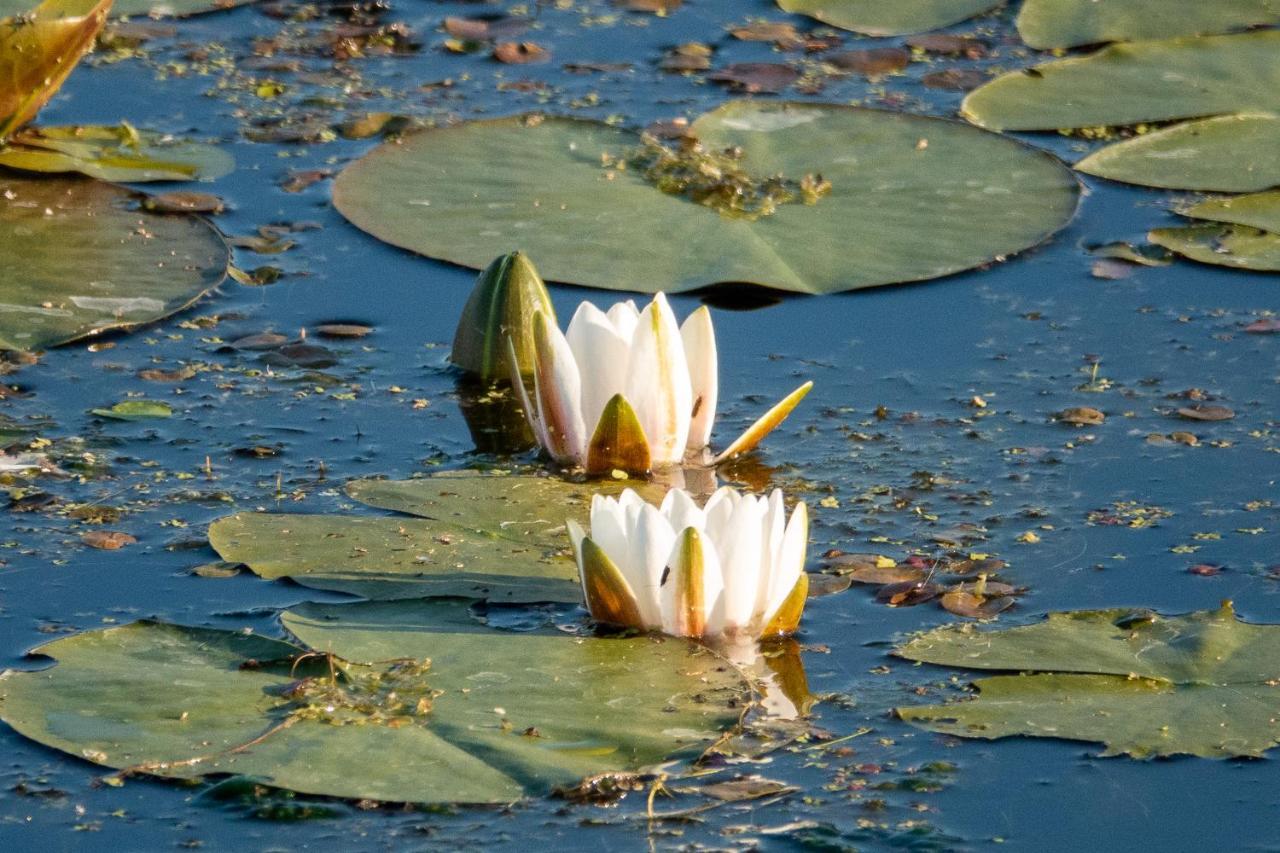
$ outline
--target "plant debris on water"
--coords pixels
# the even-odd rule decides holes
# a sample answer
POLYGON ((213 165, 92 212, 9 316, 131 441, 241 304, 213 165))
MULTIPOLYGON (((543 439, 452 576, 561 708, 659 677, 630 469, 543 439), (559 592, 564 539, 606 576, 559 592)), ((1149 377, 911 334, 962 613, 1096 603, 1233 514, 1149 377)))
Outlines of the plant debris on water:
POLYGON ((426 680, 432 663, 429 659, 392 661, 383 668, 352 665, 327 654, 322 656, 329 667, 328 675, 304 677, 286 686, 279 694, 288 701, 288 716, 334 725, 376 725, 392 727, 425 723, 432 710, 434 701, 442 692, 431 688, 426 680))
POLYGON ((762 177, 751 174, 745 167, 745 153, 741 147, 709 148, 700 140, 690 135, 681 136, 671 146, 650 133, 642 133, 639 146, 619 158, 602 156, 604 168, 613 171, 634 169, 659 190, 670 195, 685 196, 696 203, 714 209, 724 216, 752 221, 774 214, 780 205, 794 203, 813 205, 832 190, 831 182, 818 173, 807 173, 797 179, 779 174, 762 177))

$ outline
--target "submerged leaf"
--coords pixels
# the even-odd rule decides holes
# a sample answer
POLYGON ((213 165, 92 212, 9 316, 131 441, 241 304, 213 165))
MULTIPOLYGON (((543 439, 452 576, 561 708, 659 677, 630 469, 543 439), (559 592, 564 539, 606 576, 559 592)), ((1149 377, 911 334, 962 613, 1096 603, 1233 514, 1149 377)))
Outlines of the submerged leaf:
POLYGON ((0 349, 33 350, 71 341, 108 329, 127 328, 160 319, 186 307, 223 281, 230 256, 221 236, 206 221, 188 216, 162 215, 126 210, 123 205, 141 197, 123 188, 83 178, 32 178, 0 176, 0 193, 6 200, 0 208, 0 257, 22 258, 22 264, 0 264, 0 349))
POLYGON ((946 705, 897 708, 901 718, 947 734, 992 739, 1016 734, 1104 742, 1106 755, 1126 754, 1139 758, 1186 754, 1217 758, 1260 755, 1280 742, 1275 720, 1280 710, 1280 627, 1239 622, 1228 602, 1220 609, 1168 618, 1125 610, 1053 613, 1042 623, 998 631, 975 630, 972 626, 944 627, 919 635, 893 653, 906 659, 948 666, 1037 673, 978 679, 979 697, 946 705))
POLYGON ((733 101, 696 120, 688 130, 709 151, 740 146, 742 169, 756 177, 821 175, 831 189, 811 204, 781 204, 769 215, 752 220, 726 215, 683 196, 663 192, 635 169, 617 167, 617 161, 641 141, 636 133, 594 122, 526 115, 428 130, 378 148, 342 171, 334 186, 334 204, 353 223, 386 242, 476 269, 490 262, 495 245, 521 245, 548 280, 621 290, 682 292, 719 282, 748 282, 801 293, 826 293, 938 277, 985 263, 1035 245, 1073 215, 1079 186, 1055 158, 1003 137, 950 121, 829 104, 733 101))

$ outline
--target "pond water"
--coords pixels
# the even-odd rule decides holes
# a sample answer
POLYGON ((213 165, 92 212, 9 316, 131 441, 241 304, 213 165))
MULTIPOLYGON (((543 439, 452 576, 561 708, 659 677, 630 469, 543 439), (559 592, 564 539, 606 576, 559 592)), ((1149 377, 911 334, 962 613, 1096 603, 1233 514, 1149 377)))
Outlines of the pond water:
MULTIPOLYGON (((116 552, 81 547, 83 524, 52 509, 8 515, 0 561, 0 667, 39 667, 25 652, 59 634, 145 617, 280 635, 277 612, 299 602, 343 598, 253 577, 201 578, 189 569, 216 558, 202 543, 207 523, 235 509, 353 511, 340 486, 350 478, 510 462, 476 452, 445 356, 475 273, 386 247, 342 221, 329 204, 326 180, 296 194, 278 188, 288 170, 336 169, 375 140, 298 144, 245 142, 242 127, 280 112, 329 122, 379 108, 440 120, 546 109, 641 123, 700 112, 728 97, 722 89, 653 68, 663 49, 686 40, 718 43, 717 62, 776 60, 769 45, 728 40, 723 26, 755 16, 783 19, 770 3, 700 0, 664 18, 621 15, 603 2, 541 7, 534 38, 553 52, 551 63, 512 67, 440 50, 439 20, 499 6, 397 0, 383 20, 405 20, 424 44, 416 54, 341 63, 305 57, 298 72, 249 71, 251 44, 284 26, 253 7, 186 20, 130 58, 91 57, 41 115, 44 124, 119 122, 218 141, 236 156, 238 170, 208 187, 230 206, 215 222, 228 234, 250 234, 261 224, 312 222, 291 252, 270 257, 238 252, 240 267, 278 264, 286 274, 270 287, 227 285, 191 310, 133 334, 54 349, 10 379, 25 392, 0 401, 3 414, 38 424, 38 435, 93 453, 101 466, 82 479, 39 483, 62 500, 120 508, 112 525, 140 541, 116 552), (266 369, 255 352, 222 352, 219 342, 270 329, 289 335, 333 320, 372 325, 368 338, 328 341, 339 362, 321 371, 266 369), (87 412, 137 392, 172 403, 176 416, 163 422, 105 423, 87 412), (177 384, 146 383, 137 370, 199 363, 197 376, 177 384), (567 74, 563 62, 631 62, 630 72, 567 74), (267 103, 255 98, 253 81, 275 76, 292 89, 267 103)), ((815 517, 810 569, 829 548, 903 556, 962 523, 986 530, 970 547, 1010 562, 1002 577, 1030 589, 999 624, 1032 622, 1051 609, 1139 606, 1175 613, 1232 601, 1248 621, 1280 622, 1278 455, 1280 340, 1240 329, 1280 305, 1273 278, 1180 262, 1109 281, 1091 276, 1087 244, 1141 239, 1148 228, 1172 222, 1167 194, 1089 179, 1078 218, 1046 244, 1006 263, 938 281, 817 298, 788 298, 751 310, 714 309, 722 363, 722 437, 807 377, 816 389, 758 454, 727 472, 740 482, 805 489, 815 517), (1194 423, 1170 416, 1178 391, 1201 388, 1237 413, 1230 421, 1194 423), (1089 524, 1088 512, 1128 500, 1173 512, 1149 528, 1089 524), (1051 415, 1073 405, 1106 411, 1100 426, 1067 427, 1051 415), (1149 443, 1148 434, 1194 431, 1199 445, 1149 443), (1187 571, 1198 563, 1223 567, 1211 577, 1187 571)), ((1045 740, 958 741, 908 727, 886 711, 955 674, 887 657, 895 638, 956 619, 932 604, 891 609, 859 587, 810 601, 800 637, 810 689, 822 696, 813 723, 837 739, 865 729, 842 750, 784 749, 749 770, 803 789, 773 803, 722 806, 687 821, 646 824, 642 793, 607 807, 535 799, 506 809, 391 810, 300 798, 260 801, 232 792, 130 778, 121 788, 100 784, 101 770, 0 730, 0 849, 232 850, 501 848, 618 849, 758 846, 773 850, 914 849, 1280 849, 1280 771, 1272 760, 1103 760, 1096 745, 1045 740)), ((961 95, 922 86, 925 71, 1016 64, 1008 11, 949 28, 1003 44, 992 58, 914 64, 906 75, 875 84, 851 76, 799 97, 952 114, 961 95)), ((554 286, 556 308, 566 318, 581 298, 612 302, 615 294, 554 286)), ((1071 160, 1083 149, 1077 139, 1026 135, 1071 160)), ((681 317, 700 302, 697 294, 672 299, 681 317)))

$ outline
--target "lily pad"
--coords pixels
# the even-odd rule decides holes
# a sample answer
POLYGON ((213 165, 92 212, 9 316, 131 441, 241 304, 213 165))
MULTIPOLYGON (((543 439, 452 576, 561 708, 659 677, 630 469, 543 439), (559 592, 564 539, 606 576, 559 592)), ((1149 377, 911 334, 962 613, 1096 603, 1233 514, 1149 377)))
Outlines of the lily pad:
POLYGON ((1240 224, 1280 234, 1280 189, 1251 194, 1211 199, 1200 202, 1182 211, 1184 215, 1199 219, 1240 224))
POLYGON ((777 0, 778 6, 784 11, 806 15, 829 25, 871 36, 891 36, 923 32, 948 26, 967 19, 1000 5, 1003 0, 888 0, 777 0))
POLYGON ((91 46, 105 23, 111 0, 47 0, 37 6, 24 2, 19 5, 0 4, 0 15, 6 16, 0 23, 0 141, 33 118, 57 91, 83 55, 91 46))
MULTIPOLYGON (((257 574, 268 579, 290 578, 304 586, 348 593, 377 601, 440 596, 462 596, 509 602, 554 601, 576 603, 583 597, 565 526, 567 517, 586 524, 591 496, 598 489, 551 478, 456 474, 408 481, 361 480, 348 484, 348 494, 367 505, 414 514, 423 518, 395 518, 378 516, 242 513, 217 520, 209 529, 210 543, 225 561, 246 564, 257 574)), ((605 493, 619 493, 627 483, 603 483, 605 493)))
POLYGON ((1079 171, 1117 181, 1162 188, 1227 192, 1252 192, 1280 185, 1280 115, 1254 113, 1218 116, 1179 124, 1108 146, 1079 161, 1074 167, 1079 171))
POLYGON ((1029 46, 1039 49, 1065 48, 1106 42, 1142 40, 1226 33, 1255 26, 1280 23, 1280 4, 1273 0, 1103 0, 1025 0, 1017 20, 1019 34, 1029 46))
POLYGON ((125 209, 140 196, 123 188, 85 178, 29 178, 0 175, 0 194, 7 200, 0 208, 0 256, 23 259, 21 264, 0 264, 0 349, 35 350, 109 330, 131 327, 161 319, 186 307, 223 281, 230 255, 219 233, 204 220, 186 216, 159 215, 125 209))
POLYGON ((830 189, 807 203, 784 203, 769 215, 737 216, 658 189, 637 169, 605 168, 601 159, 624 157, 642 141, 636 133, 591 121, 520 116, 428 130, 379 148, 346 168, 334 183, 334 204, 352 223, 389 243, 477 269, 491 261, 495 246, 518 247, 534 257, 546 279, 595 287, 646 292, 690 290, 719 282, 748 282, 801 293, 825 293, 938 277, 986 263, 1037 244, 1068 221, 1076 208, 1079 186, 1057 159, 1004 137, 945 120, 829 104, 732 101, 696 120, 690 129, 708 151, 740 146, 743 168, 757 176, 813 177, 830 182, 830 189))
POLYGON ((77 126, 28 128, 14 135, 0 151, 0 165, 14 169, 44 173, 77 172, 108 181, 125 181, 130 182, 212 180, 234 171, 234 161, 230 155, 216 147, 168 137, 163 134, 136 130, 127 124, 120 126, 77 126))
POLYGON ((285 622, 320 645, 360 653, 370 632, 392 652, 368 668, 339 661, 334 683, 322 658, 299 663, 300 647, 243 633, 142 622, 63 638, 36 650, 57 660, 50 669, 0 675, 0 719, 35 741, 104 766, 170 778, 233 774, 266 785, 319 795, 398 802, 509 802, 597 772, 637 769, 683 749, 700 747, 734 722, 730 701, 742 699, 745 686, 735 672, 709 653, 683 641, 585 639, 491 631, 469 621, 464 606, 455 602, 379 608, 308 608, 286 615, 285 622), (419 658, 415 668, 406 667, 403 658, 419 658))
POLYGON ((160 418, 168 418, 172 416, 173 411, 170 405, 162 401, 142 400, 127 400, 115 404, 109 407, 92 409, 91 414, 105 418, 126 421, 146 420, 160 418))
POLYGON ((1115 44, 1091 55, 1052 62, 1029 69, 1007 73, 969 94, 961 106, 964 115, 980 126, 1001 130, 1042 130, 1122 125, 1245 112, 1273 112, 1280 109, 1280 30, 1264 30, 1244 34, 1181 38, 1115 44))
MULTIPOLYGON (((110 9, 110 17, 118 19, 126 17, 179 18, 230 9, 256 1, 254 0, 115 0, 110 9)), ((31 8, 31 0, 0 0, 0 15, 13 15, 22 13, 31 8)))
POLYGON ((1200 225, 1153 229, 1147 236, 1151 241, 1187 258, 1204 263, 1253 271, 1274 272, 1280 271, 1280 234, 1244 226, 1221 223, 1209 223, 1200 225))
POLYGON ((1240 622, 1228 602, 1220 609, 1167 618, 1145 611, 1114 610, 1055 613, 1039 624, 997 631, 978 630, 970 626, 948 626, 921 634, 894 652, 907 659, 948 666, 1035 673, 978 679, 978 698, 943 705, 898 708, 897 712, 904 720, 951 735, 989 739, 1021 735, 1103 742, 1107 756, 1126 754, 1138 758, 1189 754, 1210 758, 1258 756, 1280 743, 1280 728, 1274 723, 1280 711, 1280 626, 1240 622))

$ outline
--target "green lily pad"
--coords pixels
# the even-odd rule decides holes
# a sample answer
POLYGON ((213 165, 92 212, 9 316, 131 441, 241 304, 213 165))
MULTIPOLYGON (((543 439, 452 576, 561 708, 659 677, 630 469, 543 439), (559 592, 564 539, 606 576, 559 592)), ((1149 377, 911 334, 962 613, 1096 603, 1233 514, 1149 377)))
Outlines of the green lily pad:
POLYGON ((1065 48, 1106 42, 1142 40, 1226 33, 1255 26, 1280 23, 1280 4, 1273 0, 1105 0, 1025 0, 1017 19, 1018 32, 1029 46, 1039 49, 1065 48))
POLYGON ((708 652, 682 641, 587 639, 490 631, 468 620, 464 605, 453 602, 405 605, 396 610, 309 607, 285 617, 288 624, 323 647, 366 648, 365 632, 376 632, 381 645, 394 651, 372 667, 335 661, 339 680, 331 687, 324 658, 298 663, 299 647, 255 635, 144 622, 59 639, 36 650, 57 660, 56 666, 37 672, 8 672, 0 677, 0 719, 28 738, 104 766, 176 779, 233 773, 259 783, 310 794, 398 802, 509 802, 597 772, 636 769, 684 749, 697 748, 735 722, 730 702, 742 698, 745 686, 737 674, 708 652), (398 664, 391 658, 430 658, 430 666, 398 664))
POLYGON ((14 169, 44 173, 77 172, 103 180, 128 182, 213 180, 234 170, 234 159, 223 150, 212 146, 169 138, 162 134, 136 130, 127 124, 119 126, 80 126, 28 128, 14 135, 4 147, 0 147, 0 165, 14 169))
POLYGON ((111 0, 47 0, 39 5, 24 2, 18 6, 6 4, 0 7, 0 14, 6 17, 0 21, 0 141, 33 118, 57 91, 83 55, 91 46, 105 23, 111 0))
POLYGON ((1218 116, 1179 124, 1105 147, 1078 162, 1074 167, 1079 171, 1116 181, 1162 188, 1227 192, 1250 192, 1280 185, 1280 116, 1256 113, 1218 116))
POLYGON ((891 36, 923 32, 944 27, 968 19, 999 5, 1003 0, 888 0, 777 0, 777 5, 786 12, 802 14, 836 27, 872 36, 891 36))
POLYGON ((1264 30, 1242 34, 1183 38, 1115 44, 1088 56, 1057 61, 1005 74, 970 93, 961 107, 964 115, 980 126, 1001 130, 1041 130, 1122 125, 1245 112, 1272 112, 1280 109, 1280 30, 1264 30))
POLYGON ((601 159, 623 157, 641 142, 636 133, 595 122, 558 118, 511 117, 428 130, 379 148, 347 167, 334 182, 334 204, 352 223, 389 243, 477 269, 491 262, 496 246, 526 250, 547 279, 595 287, 646 292, 690 290, 719 282, 748 282, 801 293, 825 293, 938 277, 986 263, 1037 244, 1072 218, 1079 194, 1076 181, 1057 159, 1004 137, 945 120, 828 104, 732 101, 696 120, 690 130, 710 152, 739 145, 745 169, 757 176, 781 175, 795 180, 818 172, 831 189, 811 204, 788 203, 756 219, 727 215, 687 197, 659 191, 638 169, 605 169, 601 159))
MULTIPOLYGON (((210 543, 225 561, 246 564, 257 574, 268 579, 289 578, 305 586, 357 595, 374 601, 441 596, 460 596, 508 602, 553 601, 579 603, 582 595, 565 525, 567 517, 586 524, 592 493, 616 494, 635 483, 614 481, 586 486, 551 478, 456 472, 435 477, 401 481, 357 480, 347 486, 348 495, 368 505, 415 515, 420 518, 393 518, 378 516, 241 513, 217 520, 209 529, 210 543)), ((642 494, 657 488, 642 483, 642 494)))
POLYGON ((1280 234, 1240 225, 1220 223, 1208 223, 1199 225, 1153 229, 1147 236, 1151 241, 1187 258, 1203 263, 1254 271, 1280 272, 1280 234))
POLYGON ((91 414, 105 418, 126 421, 132 421, 171 417, 173 409, 168 404, 160 401, 144 400, 126 400, 105 408, 96 408, 91 410, 91 414))
POLYGON ((948 666, 1036 673, 978 679, 978 697, 945 705, 897 708, 897 713, 907 721, 951 735, 989 739, 1020 735, 1103 742, 1106 756, 1126 754, 1138 758, 1188 754, 1211 758, 1258 756, 1280 743, 1280 691, 1273 685, 1280 676, 1280 626, 1248 624, 1237 619, 1229 603, 1220 609, 1167 618, 1146 612, 1116 610, 1055 613, 1039 624, 994 631, 952 625, 919 635, 893 653, 906 659, 948 666))
POLYGON ((1280 190, 1270 190, 1264 192, 1205 200, 1181 211, 1184 215, 1200 219, 1239 224, 1280 234, 1280 190))
POLYGON ((0 174, 0 193, 6 200, 0 208, 0 256, 23 259, 21 264, 0 264, 0 349, 34 350, 78 339, 107 330, 127 328, 155 321, 187 307, 224 280, 229 259, 228 249, 218 232, 204 220, 187 216, 159 215, 125 209, 141 196, 120 187, 84 178, 28 178, 0 174))

